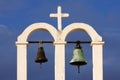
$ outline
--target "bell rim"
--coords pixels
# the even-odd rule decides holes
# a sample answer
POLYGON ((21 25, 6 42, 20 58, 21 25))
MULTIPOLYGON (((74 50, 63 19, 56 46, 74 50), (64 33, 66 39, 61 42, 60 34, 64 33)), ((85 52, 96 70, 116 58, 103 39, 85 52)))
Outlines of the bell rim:
POLYGON ((87 63, 87 61, 77 61, 75 62, 71 62, 68 64, 75 65, 86 65, 87 63))
POLYGON ((36 63, 44 63, 48 61, 47 59, 38 59, 40 60, 35 60, 36 63))

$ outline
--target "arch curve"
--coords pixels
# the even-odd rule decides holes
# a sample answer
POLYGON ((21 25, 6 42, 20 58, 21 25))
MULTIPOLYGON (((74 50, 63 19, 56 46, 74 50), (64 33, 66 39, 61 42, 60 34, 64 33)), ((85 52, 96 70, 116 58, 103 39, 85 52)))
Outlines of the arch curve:
POLYGON ((62 35, 63 40, 65 40, 68 34, 72 32, 77 30, 81 30, 85 32, 90 36, 91 40, 97 42, 102 41, 102 37, 89 25, 84 23, 73 23, 64 28, 62 35))
POLYGON ((57 32, 56 28, 55 28, 51 25, 47 23, 35 23, 31 25, 26 28, 18 38, 18 42, 27 42, 27 40, 30 35, 31 34, 37 30, 44 30, 49 32, 52 36, 54 40, 56 40, 56 36, 57 32))

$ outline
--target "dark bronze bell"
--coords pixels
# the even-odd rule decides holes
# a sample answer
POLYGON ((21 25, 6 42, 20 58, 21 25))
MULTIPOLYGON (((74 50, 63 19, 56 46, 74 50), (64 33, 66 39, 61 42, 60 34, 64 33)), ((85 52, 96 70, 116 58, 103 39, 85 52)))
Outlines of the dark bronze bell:
POLYGON ((73 57, 70 62, 71 66, 72 65, 78 66, 78 73, 80 73, 80 66, 82 65, 86 65, 87 63, 87 62, 84 57, 84 55, 82 49, 80 45, 80 42, 78 41, 75 48, 73 52, 73 57))
POLYGON ((48 61, 48 60, 45 55, 44 48, 42 47, 42 43, 39 43, 39 46, 36 58, 35 62, 38 63, 42 64, 43 63, 48 61))

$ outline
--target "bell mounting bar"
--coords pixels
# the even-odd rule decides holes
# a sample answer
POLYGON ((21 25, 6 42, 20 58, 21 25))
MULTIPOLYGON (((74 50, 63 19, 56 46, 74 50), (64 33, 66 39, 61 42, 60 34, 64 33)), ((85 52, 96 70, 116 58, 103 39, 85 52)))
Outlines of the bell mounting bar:
POLYGON ((91 43, 91 41, 67 41, 67 43, 85 43, 83 44, 87 43, 91 43))
MULTIPOLYGON (((91 41, 65 41, 68 43, 79 43, 82 44, 80 43, 84 44, 91 43, 91 41)), ((27 41, 30 43, 41 43, 39 42, 44 43, 53 43, 55 41, 27 41)))

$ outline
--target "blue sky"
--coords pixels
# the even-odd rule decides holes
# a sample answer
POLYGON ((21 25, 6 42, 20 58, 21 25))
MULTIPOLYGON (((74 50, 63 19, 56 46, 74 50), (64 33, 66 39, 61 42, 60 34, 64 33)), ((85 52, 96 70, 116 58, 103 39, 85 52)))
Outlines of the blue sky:
MULTIPOLYGON (((16 80, 16 64, 17 66, 16 59, 16 54, 17 56, 15 43, 17 40, 17 38, 23 31, 28 26, 34 23, 42 22, 46 22, 56 27, 57 29, 57 19, 51 18, 49 16, 50 13, 55 13, 58 5, 62 6, 62 11, 70 14, 69 18, 64 18, 63 21, 63 28, 69 24, 73 23, 74 22, 81 22, 86 23, 92 26, 103 38, 105 42, 103 54, 104 60, 104 80, 120 80, 120 61, 119 63, 120 57, 120 26, 120 4, 119 6, 120 1, 118 0, 50 0, 0 0, 0 53, 0 80, 16 80)), ((38 44, 30 44, 28 47, 28 80, 54 80, 54 46, 51 44, 43 44, 46 54, 47 57, 49 61, 46 63, 42 65, 36 64, 34 61, 36 54, 38 46, 38 44)), ((88 44, 84 44, 82 45, 84 53, 85 56, 88 62, 89 63, 85 66, 81 67, 81 72, 79 75, 77 72, 77 67, 76 67, 69 65, 69 61, 71 60, 72 56, 72 52, 75 46, 74 44, 67 44, 66 47, 66 63, 65 61, 66 69, 66 80, 92 80, 92 53, 91 46, 88 44)), ((37 31, 30 35, 29 39, 27 40, 53 40, 53 39, 49 33, 44 31, 37 31)), ((89 36, 84 32, 80 31, 76 31, 68 35, 67 39, 65 40, 91 40, 89 36)))

